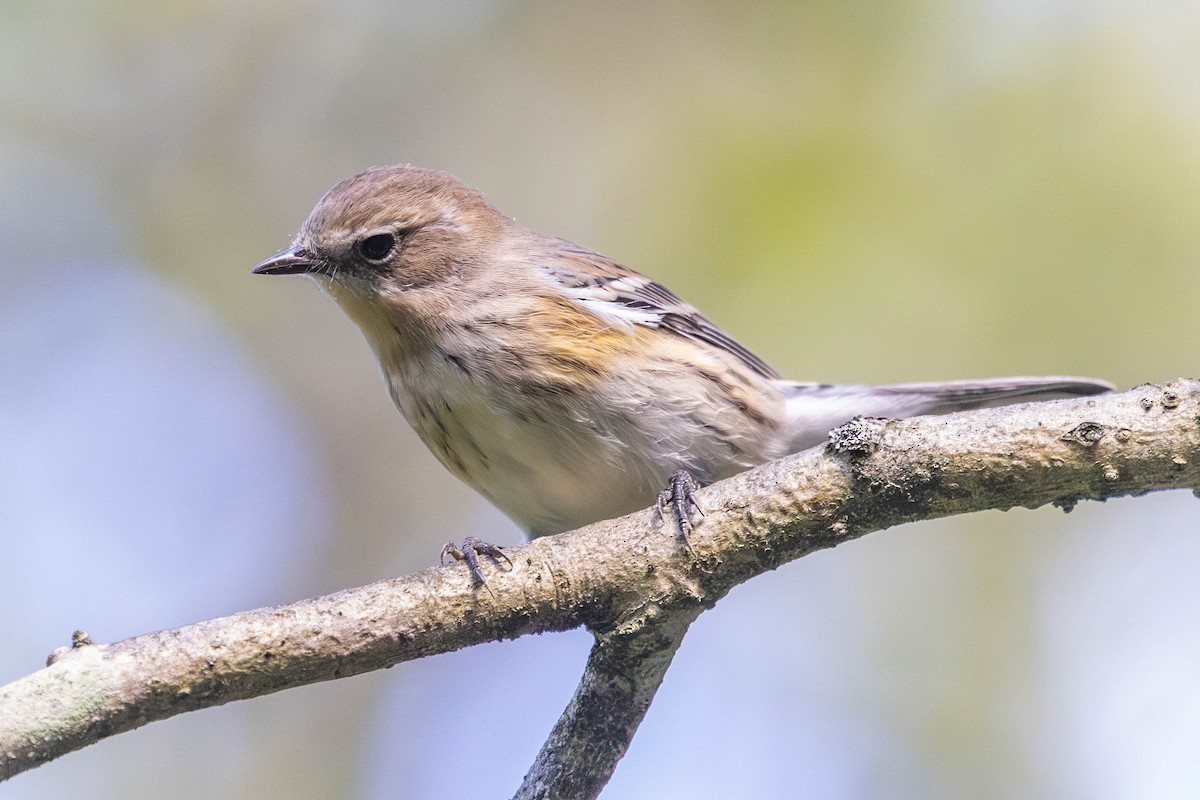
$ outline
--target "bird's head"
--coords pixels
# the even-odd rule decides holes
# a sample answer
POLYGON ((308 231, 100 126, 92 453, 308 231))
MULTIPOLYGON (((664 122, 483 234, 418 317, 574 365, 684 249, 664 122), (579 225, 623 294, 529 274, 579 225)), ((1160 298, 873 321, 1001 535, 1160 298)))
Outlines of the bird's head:
POLYGON ((252 272, 265 275, 308 274, 322 283, 341 301, 343 294, 394 299, 409 293, 426 294, 432 299, 439 291, 467 280, 483 265, 511 222, 485 202, 482 194, 448 173, 403 165, 370 168, 334 186, 316 205, 291 247, 259 263, 252 272))

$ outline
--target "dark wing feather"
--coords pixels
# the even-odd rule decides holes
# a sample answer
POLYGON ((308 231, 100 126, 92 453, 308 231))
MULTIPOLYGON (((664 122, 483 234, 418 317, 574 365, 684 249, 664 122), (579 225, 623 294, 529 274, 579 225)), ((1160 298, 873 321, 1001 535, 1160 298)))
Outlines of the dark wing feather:
POLYGON ((747 349, 662 285, 601 255, 563 240, 554 240, 554 246, 559 257, 545 268, 569 296, 600 316, 667 330, 690 340, 706 344, 729 353, 754 372, 767 379, 779 379, 780 375, 760 358, 747 349))

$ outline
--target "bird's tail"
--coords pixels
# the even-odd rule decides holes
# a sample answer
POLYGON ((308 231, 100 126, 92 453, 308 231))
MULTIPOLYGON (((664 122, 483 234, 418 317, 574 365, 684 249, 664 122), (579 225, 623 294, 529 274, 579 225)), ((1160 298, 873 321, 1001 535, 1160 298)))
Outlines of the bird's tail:
POLYGON ((1088 378, 1064 376, 1018 377, 946 382, 910 383, 886 385, 829 385, 780 382, 787 399, 787 416, 791 426, 791 448, 793 452, 820 444, 830 430, 856 416, 902 418, 926 414, 937 414, 1024 401, 1095 395, 1112 391, 1114 386, 1106 381, 1088 378))

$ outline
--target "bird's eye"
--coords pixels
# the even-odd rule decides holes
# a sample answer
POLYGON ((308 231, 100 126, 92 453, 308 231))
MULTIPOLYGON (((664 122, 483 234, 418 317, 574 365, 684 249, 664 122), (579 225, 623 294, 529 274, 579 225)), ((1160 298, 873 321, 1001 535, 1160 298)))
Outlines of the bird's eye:
POLYGON ((386 259, 392 251, 396 242, 395 236, 390 233, 379 233, 360 240, 357 245, 357 249, 362 256, 369 261, 377 262, 386 259))

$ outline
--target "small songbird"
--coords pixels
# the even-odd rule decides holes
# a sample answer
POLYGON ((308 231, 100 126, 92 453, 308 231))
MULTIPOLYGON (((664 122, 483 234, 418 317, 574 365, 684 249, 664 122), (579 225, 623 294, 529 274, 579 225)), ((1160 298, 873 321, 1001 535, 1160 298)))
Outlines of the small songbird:
POLYGON ((705 484, 823 442, 832 428, 858 415, 896 418, 1055 396, 1100 394, 1114 388, 1106 381, 1073 377, 1030 377, 874 386, 790 382, 662 285, 587 248, 519 226, 488 204, 481 193, 446 173, 400 164, 369 169, 336 185, 319 201, 290 248, 256 265, 255 274, 306 274, 314 277, 360 327, 382 367, 383 376, 396 406, 443 465, 495 504, 531 536, 552 534, 649 506, 663 486, 674 480, 674 512, 682 527, 688 524, 687 476, 705 484))

